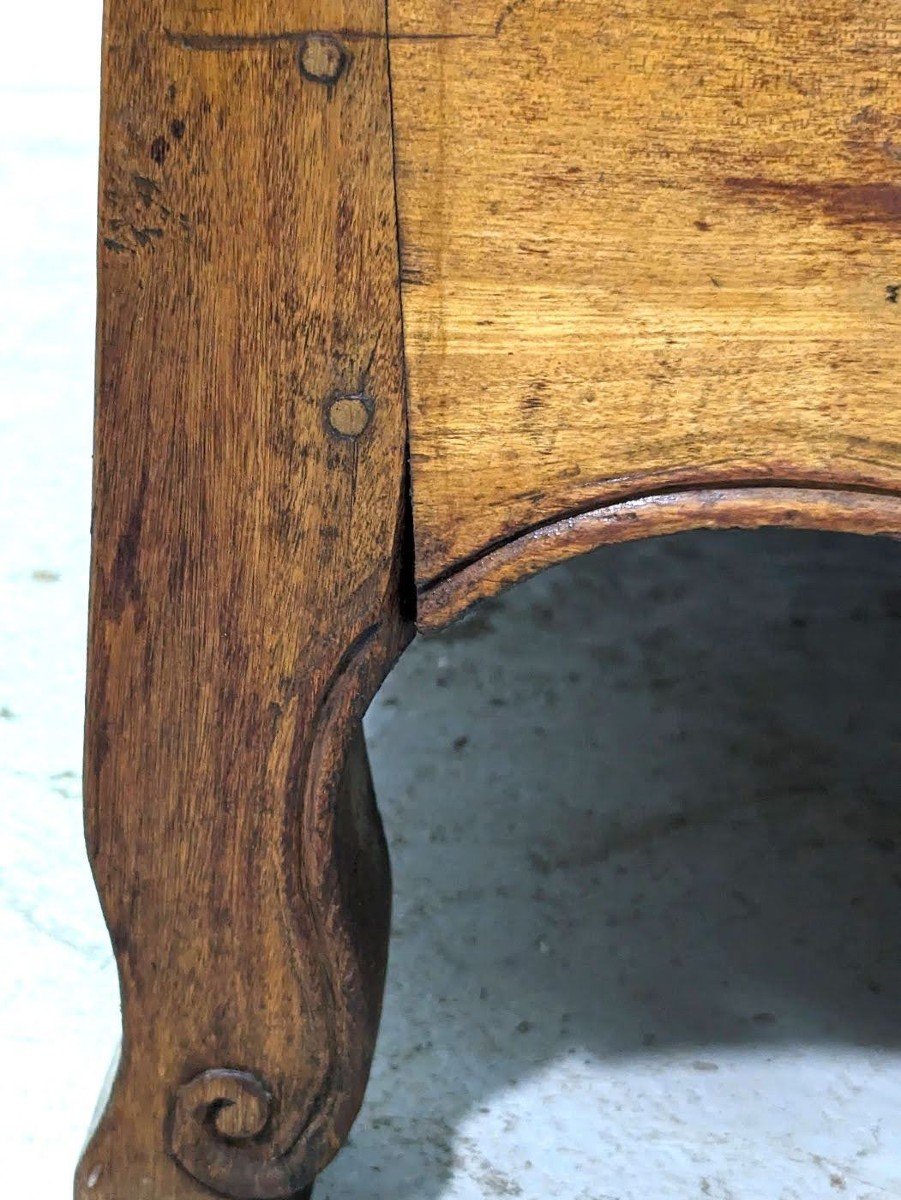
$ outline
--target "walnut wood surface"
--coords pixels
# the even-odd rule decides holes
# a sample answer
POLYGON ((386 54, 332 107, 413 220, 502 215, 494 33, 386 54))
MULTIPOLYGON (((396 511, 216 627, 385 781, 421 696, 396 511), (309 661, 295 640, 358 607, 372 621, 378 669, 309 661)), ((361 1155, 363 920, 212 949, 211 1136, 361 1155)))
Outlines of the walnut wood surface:
POLYGON ((689 489, 683 492, 649 496, 578 513, 525 532, 437 582, 419 596, 418 623, 422 629, 438 629, 459 616, 471 605, 542 569, 607 544, 661 536, 697 529, 756 528, 775 526, 872 535, 901 536, 901 497, 825 489, 763 487, 759 488, 689 489))
POLYGON ((387 858, 368 779, 359 717, 408 635, 401 597, 405 433, 387 48, 383 7, 375 1, 233 0, 200 10, 186 0, 108 0, 105 20, 100 219, 98 374, 85 791, 88 848, 118 961, 123 999, 124 1049, 110 1100, 83 1157, 75 1186, 79 1200, 198 1200, 202 1197, 283 1198, 301 1192, 342 1143, 361 1100, 378 1022, 387 940, 389 889, 387 858))
POLYGON ((761 484, 898 490, 901 477, 901 404, 898 396, 901 175, 901 20, 896 0, 723 0, 598 3, 594 0, 390 0, 392 68, 418 585, 423 588, 529 529, 574 511, 686 487, 761 484))
POLYGON ((359 720, 412 631, 415 549, 421 625, 435 625, 527 572, 604 542, 700 526, 780 524, 901 533, 896 382, 899 302, 897 77, 889 62, 900 32, 894 4, 751 0, 596 3, 592 0, 387 0, 160 0, 106 0, 101 158, 98 371, 85 789, 87 844, 120 970, 124 1044, 111 1095, 77 1171, 77 1200, 299 1200, 345 1138, 362 1098, 378 1023, 387 944, 390 879, 359 720), (406 326, 410 414, 405 413, 401 285, 406 326), (416 529, 409 514, 406 451, 412 458, 416 529))

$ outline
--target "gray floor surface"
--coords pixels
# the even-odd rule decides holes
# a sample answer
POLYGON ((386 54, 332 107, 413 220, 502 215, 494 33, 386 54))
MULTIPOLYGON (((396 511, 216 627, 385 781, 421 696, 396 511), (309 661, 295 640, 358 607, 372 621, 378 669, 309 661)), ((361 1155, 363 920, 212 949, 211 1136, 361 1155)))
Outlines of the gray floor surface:
MULTIPOLYGON (((349 1145, 320 1182, 320 1200, 473 1200, 482 1196, 580 1200, 806 1200, 901 1196, 901 1029, 899 747, 901 548, 890 543, 777 531, 757 534, 705 534, 606 550, 538 577, 408 652, 367 717, 368 736, 395 868, 394 936, 382 1035, 366 1103, 349 1145)), ((96 111, 96 12, 58 4, 58 13, 18 5, 0 52, 0 689, 0 1111, 4 1193, 20 1200, 61 1200, 118 1032, 117 990, 110 952, 82 850, 80 773, 89 506, 96 111)))

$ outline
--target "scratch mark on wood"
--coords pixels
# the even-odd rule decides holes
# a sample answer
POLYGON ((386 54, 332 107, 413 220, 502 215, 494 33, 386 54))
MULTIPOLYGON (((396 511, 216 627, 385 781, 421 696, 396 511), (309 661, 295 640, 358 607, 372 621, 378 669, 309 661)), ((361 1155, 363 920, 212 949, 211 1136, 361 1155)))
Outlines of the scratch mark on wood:
POLYGON ((524 6, 527 0, 510 0, 504 7, 495 24, 494 31, 495 37, 500 37, 507 22, 510 18, 524 6))
MULTIPOLYGON (((334 30, 311 29, 287 30, 256 34, 224 34, 206 33, 192 34, 168 30, 163 31, 169 42, 188 50, 230 52, 261 46, 277 44, 295 44, 314 36, 336 36, 351 41, 386 41, 386 35, 379 32, 341 28, 334 30)), ((490 35, 474 33, 436 33, 388 32, 387 40, 393 42, 424 42, 470 40, 491 40, 490 35)))

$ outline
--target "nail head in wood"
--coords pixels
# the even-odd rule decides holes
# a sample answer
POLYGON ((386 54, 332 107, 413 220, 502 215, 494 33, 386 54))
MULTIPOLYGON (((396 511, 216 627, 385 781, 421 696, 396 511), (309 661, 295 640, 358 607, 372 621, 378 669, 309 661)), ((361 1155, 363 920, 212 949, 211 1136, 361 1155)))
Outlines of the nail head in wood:
POLYGON ((301 73, 308 80, 328 85, 336 83, 343 73, 347 65, 348 57, 347 52, 335 36, 325 33, 310 33, 305 36, 299 45, 298 60, 301 73))
POLYGON ((345 395, 334 398, 328 405, 327 418, 330 429, 343 438, 357 438, 365 431, 371 419, 373 403, 369 397, 345 395))

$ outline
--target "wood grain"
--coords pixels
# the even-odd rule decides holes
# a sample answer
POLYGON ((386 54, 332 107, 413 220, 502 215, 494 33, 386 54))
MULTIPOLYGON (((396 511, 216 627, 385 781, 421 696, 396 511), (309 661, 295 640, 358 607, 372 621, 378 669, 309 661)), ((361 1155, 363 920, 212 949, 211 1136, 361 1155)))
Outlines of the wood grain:
POLYGON ((477 0, 458 6, 439 0, 390 0, 392 63, 418 583, 421 590, 525 530, 572 512, 684 487, 759 484, 898 489, 901 476, 901 405, 898 392, 901 176, 901 20, 896 0, 722 0, 667 0, 650 6, 642 0, 477 0))
POLYGON ((439 629, 463 614, 470 606, 543 569, 604 545, 701 529, 755 529, 770 526, 803 529, 819 529, 852 534, 901 537, 901 497, 821 489, 760 487, 752 488, 688 489, 682 492, 643 497, 568 516, 525 532, 436 582, 419 596, 418 623, 422 629, 439 629))
POLYGON ((436 625, 527 572, 604 542, 692 527, 781 524, 899 533, 898 266, 898 12, 889 0, 821 3, 549 0, 276 0, 107 0, 104 29, 97 402, 85 790, 88 847, 120 971, 125 1039, 111 1094, 77 1171, 77 1200, 300 1199, 346 1137, 363 1095, 379 1017, 387 944, 390 876, 359 723, 365 706, 411 634, 414 542, 421 624, 436 625), (401 290, 406 324, 410 421, 407 447, 401 290), (406 450, 412 459, 415 529, 409 514, 406 450))
POLYGON ((213 10, 182 0, 109 0, 105 18, 100 220, 98 369, 85 794, 88 848, 118 961, 125 1043, 111 1098, 83 1157, 75 1186, 79 1200, 198 1200, 213 1193, 251 1200, 299 1195, 342 1143, 362 1098, 378 1021, 387 943, 389 878, 359 723, 363 710, 409 634, 402 592, 405 430, 388 69, 383 7, 374 0, 227 0, 213 10), (338 420, 363 409, 366 421, 338 420))

